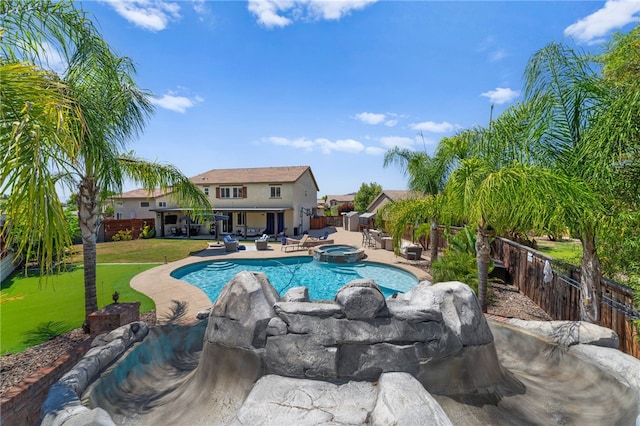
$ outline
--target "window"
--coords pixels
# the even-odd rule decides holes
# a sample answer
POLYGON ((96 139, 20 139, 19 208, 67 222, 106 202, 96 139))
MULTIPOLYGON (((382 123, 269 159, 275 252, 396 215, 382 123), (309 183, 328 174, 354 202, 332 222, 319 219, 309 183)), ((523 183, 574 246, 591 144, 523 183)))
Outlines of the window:
POLYGON ((209 194, 209 187, 205 187, 203 188, 204 194, 208 196, 209 194))
POLYGON ((158 202, 158 207, 167 207, 167 205, 166 201, 162 201, 158 202))
POLYGON ((270 198, 281 198, 281 187, 279 186, 271 186, 270 189, 270 198))
POLYGON ((243 187, 221 187, 220 190, 220 198, 243 198, 243 187))
POLYGON ((115 203, 115 207, 122 208, 124 204, 123 201, 116 201, 115 203))
POLYGON ((121 212, 116 212, 115 217, 118 220, 122 220, 123 218, 123 213, 121 212))
POLYGON ((148 208, 149 206, 149 202, 147 201, 143 201, 145 202, 140 202, 140 207, 142 208, 146 208, 144 207, 148 208))
POLYGON ((237 225, 244 226, 245 224, 245 216, 244 212, 238 212, 236 218, 236 223, 237 225))

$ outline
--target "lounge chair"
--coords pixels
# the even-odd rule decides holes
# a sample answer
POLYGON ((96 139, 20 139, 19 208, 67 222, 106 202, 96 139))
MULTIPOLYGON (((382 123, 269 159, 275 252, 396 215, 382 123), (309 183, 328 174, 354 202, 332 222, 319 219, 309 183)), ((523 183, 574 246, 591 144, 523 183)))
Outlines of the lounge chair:
POLYGON ((287 238, 286 239, 285 244, 283 244, 282 249, 284 249, 284 251, 295 250, 299 250, 305 248, 304 245, 308 238, 309 238, 308 234, 304 234, 301 239, 287 238))
POLYGON ((239 241, 235 239, 230 235, 226 235, 223 240, 225 247, 225 251, 228 252, 233 252, 238 251, 239 241))

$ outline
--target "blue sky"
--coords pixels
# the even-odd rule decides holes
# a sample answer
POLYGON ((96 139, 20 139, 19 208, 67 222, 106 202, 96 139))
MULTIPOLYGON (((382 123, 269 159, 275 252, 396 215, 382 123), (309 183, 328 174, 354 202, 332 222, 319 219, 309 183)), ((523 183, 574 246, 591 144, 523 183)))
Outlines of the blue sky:
POLYGON ((475 125, 487 125, 493 103, 495 116, 521 98, 522 76, 529 57, 550 42, 564 42, 581 49, 599 51, 614 31, 627 32, 636 25, 640 16, 640 1, 451 1, 386 1, 364 0, 345 1, 291 0, 251 1, 108 1, 78 1, 77 6, 87 11, 116 53, 132 58, 137 67, 138 86, 153 93, 156 110, 141 137, 129 145, 141 158, 173 164, 189 177, 216 168, 310 165, 318 182, 321 196, 356 192, 362 183, 378 182, 385 189, 406 189, 406 178, 395 166, 383 168, 383 154, 394 145, 432 153, 439 139, 475 125))

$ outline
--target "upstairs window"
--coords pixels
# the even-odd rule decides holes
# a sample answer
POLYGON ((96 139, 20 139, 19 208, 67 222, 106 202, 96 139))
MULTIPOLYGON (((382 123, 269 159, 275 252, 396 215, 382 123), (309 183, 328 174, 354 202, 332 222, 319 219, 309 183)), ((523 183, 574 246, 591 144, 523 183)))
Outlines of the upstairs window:
POLYGON ((159 202, 158 203, 158 207, 164 208, 168 206, 167 205, 166 201, 161 201, 159 202))
POLYGON ((281 198, 281 187, 279 186, 271 186, 270 189, 270 198, 281 198))
POLYGON ((140 202, 140 207, 143 208, 148 208, 149 206, 149 202, 147 201, 142 201, 144 202, 140 202))
POLYGON ((208 196, 209 194, 209 187, 205 187, 203 188, 204 194, 208 196))
POLYGON ((246 192, 244 187, 218 187, 219 193, 219 198, 246 198, 246 192))

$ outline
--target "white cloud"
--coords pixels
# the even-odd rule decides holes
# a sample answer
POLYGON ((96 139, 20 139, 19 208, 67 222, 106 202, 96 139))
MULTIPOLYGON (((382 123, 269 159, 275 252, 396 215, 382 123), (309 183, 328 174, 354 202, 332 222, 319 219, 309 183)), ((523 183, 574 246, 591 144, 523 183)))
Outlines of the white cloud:
POLYGON ((378 0, 332 0, 328 1, 324 0, 309 0, 309 9, 319 15, 323 18, 329 20, 337 20, 348 14, 353 10, 359 10, 364 8, 370 4, 375 2, 378 0))
POLYGON ((249 11, 258 17, 258 22, 268 28, 277 27, 283 27, 290 24, 291 20, 278 14, 278 12, 287 10, 293 6, 293 1, 263 0, 249 0, 248 5, 249 11))
POLYGON ((302 20, 317 20, 321 19, 332 20, 337 20, 348 14, 353 10, 359 10, 364 8, 368 5, 378 0, 333 0, 329 1, 325 0, 248 0, 248 10, 257 17, 258 22, 268 28, 279 27, 284 27, 291 24, 295 21, 302 20))
POLYGON ((361 112, 352 117, 352 118, 360 121, 367 124, 374 125, 383 123, 387 127, 393 127, 398 124, 398 119, 393 119, 390 117, 397 117, 400 115, 393 113, 379 113, 361 112))
POLYGON ((386 114, 376 113, 363 112, 355 115, 354 118, 367 124, 375 125, 384 122, 386 118, 386 114))
POLYGON ((363 144, 355 140, 351 139, 336 140, 335 142, 330 141, 326 139, 317 139, 316 142, 324 154, 329 154, 334 151, 341 152, 354 153, 362 152, 365 148, 363 144))
POLYGON ((498 104, 498 105, 510 102, 516 98, 520 95, 520 91, 515 91, 509 88, 497 88, 493 90, 480 94, 483 96, 489 98, 492 104, 498 104))
POLYGON ((417 140, 413 138, 398 136, 389 136, 385 137, 381 137, 380 142, 382 146, 388 149, 393 149, 391 148, 397 147, 409 149, 414 149, 417 142, 417 140))
POLYGON ((498 49, 489 53, 489 56, 490 60, 495 62, 499 61, 503 59, 507 56, 507 53, 505 49, 498 49))
POLYGON ((286 138, 280 137, 270 137, 266 139, 266 140, 276 145, 285 146, 290 146, 296 148, 302 148, 308 150, 312 150, 314 146, 314 142, 310 140, 303 138, 296 139, 292 140, 286 138))
POLYGON ((179 3, 163 1, 139 0, 101 0, 107 3, 119 14, 127 20, 135 25, 147 30, 156 31, 164 30, 170 21, 180 19, 180 8, 179 3))
POLYGON ((386 153, 386 150, 382 148, 378 147, 366 147, 364 152, 369 155, 374 155, 378 156, 383 155, 386 153))
POLYGON ((359 153, 366 149, 364 145, 360 142, 352 139, 341 139, 334 141, 325 138, 309 139, 303 138, 291 139, 275 136, 271 136, 262 140, 281 146, 289 146, 295 148, 304 149, 308 151, 318 150, 325 154, 329 154, 333 152, 359 153))
POLYGON ((455 125, 445 121, 440 123, 438 123, 431 121, 425 121, 427 122, 414 123, 410 124, 410 128, 414 130, 420 131, 424 131, 432 133, 446 133, 454 130, 456 127, 455 125))
POLYGON ((578 42, 590 44, 595 44, 603 41, 603 36, 607 35, 612 30, 621 28, 628 24, 640 20, 637 15, 640 11, 640 1, 636 0, 608 0, 603 7, 590 15, 567 27, 564 32, 565 36, 574 37, 578 42))
POLYGON ((182 96, 177 96, 170 92, 158 98, 151 98, 151 102, 156 105, 162 108, 181 113, 185 113, 187 109, 192 107, 199 103, 203 102, 203 98, 197 96, 193 98, 190 98, 182 96))
POLYGON ((205 15, 209 13, 209 10, 206 4, 206 0, 193 0, 193 4, 192 6, 194 11, 199 15, 205 15))

